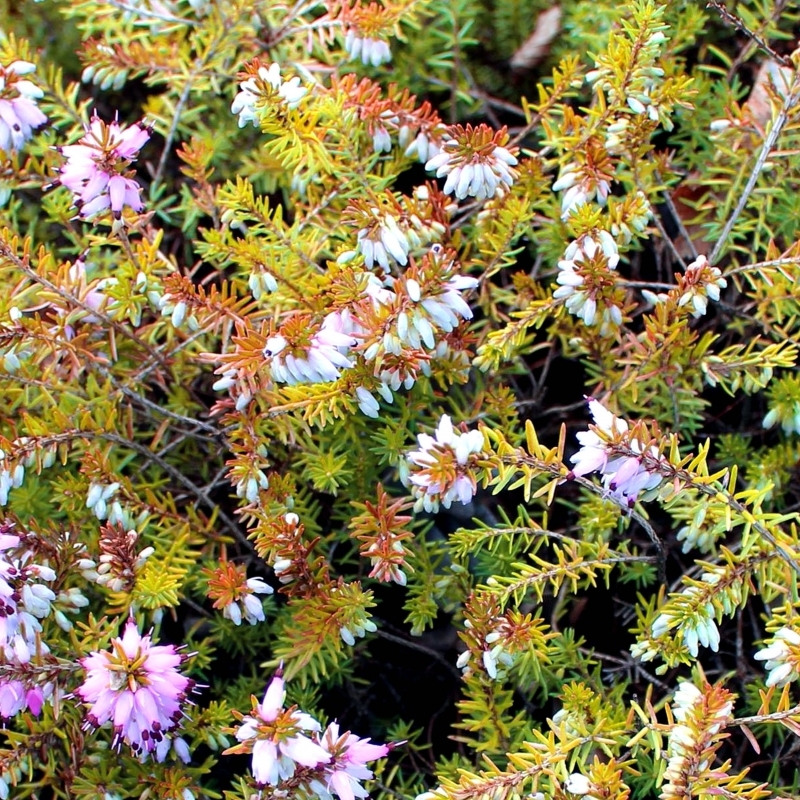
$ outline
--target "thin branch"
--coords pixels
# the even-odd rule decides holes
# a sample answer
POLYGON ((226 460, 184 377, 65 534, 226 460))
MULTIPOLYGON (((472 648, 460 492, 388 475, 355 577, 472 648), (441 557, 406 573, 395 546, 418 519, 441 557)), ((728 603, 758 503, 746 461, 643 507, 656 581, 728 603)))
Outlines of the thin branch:
POLYGON ((163 175, 180 120, 181 114, 188 100, 191 90, 193 81, 200 70, 199 58, 189 75, 187 76, 185 85, 182 91, 174 110, 173 117, 169 130, 166 136, 164 145, 151 186, 151 189, 158 186, 162 179, 163 175))
POLYGON ((793 67, 792 63, 790 59, 779 54, 758 34, 748 28, 742 19, 730 12, 724 3, 719 0, 710 0, 707 4, 707 8, 712 8, 718 11, 723 21, 731 25, 740 31, 762 49, 773 59, 784 67, 793 67))
POLYGON ((773 125, 769 132, 745 187, 733 212, 726 223, 708 259, 712 265, 716 263, 736 222, 746 206, 754 190, 761 173, 784 127, 788 121, 790 114, 800 101, 800 71, 794 77, 791 88, 773 125))
POLYGON ((800 716, 800 705, 787 710, 775 712, 764 715, 758 715, 747 717, 737 718, 728 723, 728 725, 742 726, 783 720, 795 716, 800 716))
POLYGON ((391 634, 379 628, 375 633, 376 636, 401 645, 425 654, 444 666, 454 675, 460 679, 462 675, 461 671, 436 651, 421 644, 416 641, 391 634))
POLYGON ((130 5, 122 0, 106 0, 108 4, 118 9, 135 15, 141 17, 146 17, 155 20, 185 25, 191 27, 197 27, 199 23, 195 21, 184 18, 161 13, 155 11, 142 8, 134 5, 130 5))

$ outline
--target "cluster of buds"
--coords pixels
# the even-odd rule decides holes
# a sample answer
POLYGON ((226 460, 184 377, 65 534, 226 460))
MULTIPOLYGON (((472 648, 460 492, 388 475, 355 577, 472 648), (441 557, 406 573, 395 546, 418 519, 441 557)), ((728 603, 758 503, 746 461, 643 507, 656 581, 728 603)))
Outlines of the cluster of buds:
POLYGON ((283 514, 265 517, 262 521, 256 537, 256 551, 274 570, 275 576, 284 587, 283 593, 303 596, 329 581, 328 564, 324 558, 312 555, 317 540, 305 535, 305 527, 296 513, 288 512, 283 514))
MULTIPOLYGON (((212 384, 212 389, 219 392, 224 391, 228 391, 234 401, 234 407, 236 411, 244 411, 253 399, 253 388, 247 380, 240 377, 239 372, 235 369, 225 369, 221 372, 221 376, 212 384)), ((252 493, 252 489, 248 486, 244 496, 247 496, 248 489, 252 493)), ((239 487, 237 483, 237 495, 239 487)))
POLYGON ((569 793, 578 797, 582 797, 586 800, 597 800, 596 796, 591 794, 593 789, 593 785, 589 778, 581 773, 571 773, 567 778, 564 784, 564 789, 569 793))
POLYGON ((213 607, 222 610, 223 616, 239 626, 243 619, 252 626, 266 619, 262 603, 258 595, 263 594, 272 594, 274 589, 259 577, 247 578, 245 566, 235 564, 224 559, 215 569, 203 569, 208 581, 208 596, 213 602, 213 607))
POLYGON ((75 692, 89 707, 85 719, 85 728, 99 728, 111 720, 114 728, 113 747, 119 747, 124 741, 134 754, 144 758, 149 755, 162 762, 172 748, 185 763, 190 759, 188 748, 182 739, 173 736, 183 716, 182 707, 195 683, 177 670, 190 656, 179 652, 173 645, 152 645, 150 636, 140 634, 132 617, 127 623, 122 637, 113 639, 110 651, 96 651, 80 660, 86 674, 84 682, 75 692))
MULTIPOLYGON (((237 496, 244 499, 251 504, 258 503, 260 492, 269 489, 269 481, 265 471, 251 462, 249 463, 237 463, 229 474, 232 482, 235 487, 237 496)), ((257 454, 265 459, 266 453, 266 448, 260 444, 257 449, 262 451, 257 454)))
POLYGON ((616 242, 609 232, 602 230, 597 233, 596 238, 587 234, 572 242, 566 249, 563 259, 558 262, 559 272, 556 280, 560 287, 553 292, 554 300, 564 300, 566 309, 581 319, 588 327, 599 321, 602 335, 618 328, 622 321, 622 305, 623 301, 614 271, 620 259, 616 242))
POLYGON ((169 292, 165 292, 158 299, 157 306, 161 313, 162 317, 167 317, 175 328, 180 328, 185 323, 191 332, 199 330, 200 324, 194 313, 191 313, 188 303, 184 300, 173 295, 169 292))
POLYGON ((390 745, 377 745, 348 732, 341 734, 338 724, 333 721, 322 734, 320 724, 308 714, 298 710, 296 706, 284 708, 286 691, 283 680, 279 672, 271 681, 261 703, 254 699, 251 713, 246 716, 234 711, 241 724, 235 732, 239 744, 226 750, 225 754, 252 754, 252 771, 257 784, 262 787, 277 787, 286 781, 292 780, 294 785, 305 785, 311 795, 328 800, 335 794, 341 800, 367 797, 367 792, 360 783, 374 775, 366 765, 370 762, 386 756, 390 749, 390 745))
MULTIPOLYGON (((30 667, 34 654, 37 662, 41 663, 41 657, 50 651, 41 638, 42 626, 40 621, 50 615, 56 595, 46 584, 56 580, 56 573, 49 567, 32 563, 34 553, 28 546, 27 537, 15 535, 11 524, 3 523, 0 527, 0 649, 6 669, 0 684, 0 717, 7 719, 27 710, 38 716, 45 701, 51 698, 56 690, 53 681, 36 680, 30 667)), ((80 595, 84 605, 88 602, 80 595)))
POLYGON ((18 488, 23 484, 25 472, 25 465, 19 462, 12 467, 5 466, 6 458, 6 453, 2 450, 0 450, 0 469, 0 506, 4 506, 8 503, 9 493, 12 488, 18 488))
MULTIPOLYGON (((672 639, 677 628, 685 645, 692 657, 697 657, 701 645, 717 653, 720 642, 720 635, 716 620, 717 615, 723 613, 732 616, 738 606, 743 605, 746 598, 746 587, 742 581, 727 573, 724 567, 716 567, 710 571, 703 572, 699 580, 684 579, 690 584, 681 592, 672 595, 667 608, 654 621, 652 629, 652 639, 660 639, 668 634, 672 639), (715 603, 720 608, 718 613, 715 603)), ((650 650, 642 655, 642 660, 648 660, 652 656, 650 650)))
POLYGON ((518 162, 516 156, 504 146, 509 141, 506 128, 496 131, 481 123, 478 127, 455 125, 449 127, 442 142, 440 152, 428 160, 425 166, 427 170, 435 171, 437 177, 447 177, 443 191, 461 200, 469 196, 481 200, 490 198, 512 186, 517 173, 513 168, 518 162))
POLYGON ((138 552, 136 545, 139 537, 135 530, 126 530, 122 524, 110 522, 101 527, 99 545, 100 554, 97 561, 87 558, 79 559, 78 566, 85 578, 109 589, 114 592, 130 592, 134 587, 137 573, 142 569, 146 561, 154 553, 154 548, 147 547, 138 552))
POLYGON ((683 543, 681 548, 683 553, 687 553, 694 549, 698 549, 704 552, 711 552, 718 537, 724 535, 725 529, 725 520, 710 517, 708 513, 708 503, 700 501, 693 504, 691 508, 687 510, 687 524, 678 529, 676 538, 683 543))
POLYGON ((412 533, 406 526, 412 521, 412 516, 401 513, 409 508, 410 504, 402 498, 390 502, 390 498, 381 485, 378 485, 378 503, 367 502, 356 505, 363 511, 351 520, 350 526, 356 538, 361 542, 360 556, 370 558, 371 570, 368 576, 382 582, 392 581, 402 586, 406 585, 407 579, 404 569, 411 569, 406 562, 408 555, 403 542, 414 537, 412 533))
POLYGON ((578 433, 577 438, 582 448, 570 458, 574 466, 569 474, 571 478, 595 472, 601 473, 606 491, 628 507, 632 507, 641 492, 649 493, 661 484, 663 478, 658 469, 665 461, 656 444, 645 444, 630 430, 627 422, 615 416, 598 401, 590 398, 588 404, 594 423, 590 430, 578 433))
POLYGON ((342 252, 336 260, 341 264, 347 264, 360 254, 366 267, 372 270, 376 265, 388 273, 395 265, 406 266, 411 251, 429 244, 441 238, 446 231, 446 219, 455 209, 455 204, 445 202, 443 195, 424 185, 415 189, 412 198, 403 197, 399 202, 391 195, 383 205, 359 203, 352 203, 345 212, 345 220, 357 229, 357 241, 355 249, 342 252))
POLYGON ((469 675, 475 668, 482 669, 491 680, 504 679, 507 670, 513 667, 520 654, 542 653, 546 651, 546 641, 555 634, 548 633, 541 617, 511 609, 501 613, 496 601, 491 595, 476 592, 470 598, 465 609, 464 631, 458 634, 468 647, 458 658, 456 666, 469 675))
MULTIPOLYGON (((50 616, 56 602, 62 599, 64 607, 72 611, 89 603, 77 589, 61 593, 58 598, 47 584, 56 580, 56 573, 49 566, 33 563, 35 542, 29 540, 27 535, 16 535, 10 522, 0 525, 0 653, 7 668, 0 683, 0 717, 6 719, 26 710, 38 716, 45 701, 52 698, 57 690, 52 680, 42 678, 39 668, 49 649, 40 637, 42 626, 40 621, 50 616), (32 662, 38 666, 32 670, 32 662)), ((61 611, 56 611, 60 618, 56 620, 61 627, 70 625, 61 611)))
POLYGON ((646 117, 654 123, 662 123, 668 130, 672 128, 672 124, 667 113, 669 109, 658 98, 659 85, 663 80, 665 74, 663 69, 655 65, 667 40, 663 30, 653 30, 647 39, 637 46, 637 65, 630 74, 626 74, 624 82, 620 82, 618 70, 610 57, 606 54, 601 62, 596 63, 596 68, 586 74, 586 80, 593 88, 595 92, 606 92, 610 104, 624 104, 634 115, 646 117))
POLYGON ((272 293, 278 291, 278 284, 276 279, 269 271, 262 269, 254 269, 249 276, 248 281, 248 286, 255 300, 259 300, 266 294, 272 293))
MULTIPOLYGON (((477 642, 477 648, 480 652, 480 661, 488 677, 494 680, 498 679, 498 669, 503 670, 512 666, 515 660, 512 654, 506 648, 504 632, 499 625, 498 628, 489 632, 481 641, 477 642)), ((469 648, 462 652, 456 662, 456 667, 467 673, 472 670, 473 652, 469 648)), ((473 626, 471 620, 467 619, 464 623, 468 633, 473 626)))
POLYGON ((120 219, 124 208, 129 207, 136 213, 144 208, 140 195, 141 190, 130 167, 142 147, 149 140, 151 128, 138 122, 125 128, 116 121, 108 124, 95 115, 92 119, 86 133, 76 144, 60 147, 59 151, 67 160, 60 170, 58 182, 73 192, 74 202, 82 218, 89 219, 107 210, 111 211, 115 219, 120 219))
POLYGON ((458 432, 454 427, 448 415, 443 415, 438 423, 434 437, 424 433, 418 435, 418 450, 410 452, 406 457, 413 467, 409 477, 412 493, 416 500, 415 510, 437 511, 440 503, 447 509, 455 499, 464 504, 469 503, 477 490, 476 467, 484 447, 484 437, 480 431, 458 432))
POLYGON ((682 682, 675 694, 672 710, 676 722, 670 733, 667 753, 668 759, 660 800, 682 800, 693 795, 695 782, 706 786, 704 779, 725 777, 725 773, 710 769, 714 755, 723 737, 722 732, 725 725, 730 720, 733 706, 731 693, 719 687, 706 686, 702 691, 691 682, 682 682))
POLYGON ((20 151, 26 142, 33 134, 33 130, 47 123, 47 118, 35 102, 43 96, 43 92, 36 84, 24 77, 36 70, 35 64, 26 61, 16 60, 7 65, 0 66, 0 149, 8 155, 20 151))
POLYGON ((238 123, 240 128, 251 122, 256 127, 260 126, 262 117, 267 110, 276 103, 290 109, 295 109, 308 92, 308 88, 301 85, 299 78, 295 76, 288 80, 282 78, 280 65, 273 63, 268 67, 263 66, 257 59, 247 66, 246 78, 239 85, 240 90, 232 103, 231 112, 239 117, 238 123))
POLYGON ((800 634, 792 628, 784 626, 775 632, 768 646, 758 651, 754 656, 755 660, 766 661, 765 667, 768 673, 766 682, 767 687, 777 686, 781 687, 797 679, 800 675, 800 634))

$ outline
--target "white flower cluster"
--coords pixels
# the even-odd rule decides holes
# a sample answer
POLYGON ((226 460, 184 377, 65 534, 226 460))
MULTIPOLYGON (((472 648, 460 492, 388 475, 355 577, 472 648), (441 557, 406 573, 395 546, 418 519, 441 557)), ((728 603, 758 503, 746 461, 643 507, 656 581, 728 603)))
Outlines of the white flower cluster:
MULTIPOLYGON (((6 465, 8 454, 0 448, 0 506, 5 506, 8 501, 9 493, 12 488, 19 488, 24 481, 25 469, 35 467, 37 463, 37 450, 32 450, 12 467, 6 465)), ((49 468, 55 463, 57 449, 55 445, 49 445, 41 448, 40 463, 41 468, 49 468)), ((27 448, 31 441, 29 437, 20 437, 12 442, 12 450, 16 451, 19 448, 27 448)))
POLYGON ((424 164, 440 153, 440 148, 433 137, 430 131, 421 128, 415 130, 408 126, 401 126, 398 135, 399 145, 404 148, 404 155, 408 157, 416 158, 419 162, 424 164))
POLYGON ((800 675, 800 633, 791 628, 784 626, 777 631, 773 636, 770 644, 756 653, 753 658, 760 661, 766 661, 765 667, 768 673, 765 686, 770 687, 774 686, 781 687, 797 679, 800 675))
POLYGON ((248 406, 253 397, 251 389, 247 382, 239 379, 238 372, 234 369, 223 371, 221 375, 212 385, 213 391, 228 391, 231 396, 235 401, 235 410, 241 412, 248 406))
POLYGON ((223 607, 223 616, 239 626, 243 619, 251 625, 255 625, 260 622, 265 620, 265 614, 262 602, 257 595, 262 594, 273 594, 273 588, 260 578, 250 578, 245 581, 244 588, 240 589, 238 600, 229 603, 223 607))
MULTIPOLYGON (((289 584, 294 578, 290 575, 286 574, 292 566, 292 561, 288 558, 277 558, 271 565, 274 571, 275 575, 282 584, 289 584)), ((284 515, 284 522, 291 528, 296 528, 300 522, 299 516, 295 512, 290 512, 284 515)))
MULTIPOLYGON (((720 641, 720 633, 715 619, 717 612, 713 604, 709 601, 698 606, 696 599, 710 595, 710 588, 719 584, 723 576, 724 572, 703 572, 699 584, 687 586, 681 593, 680 600, 681 605, 696 606, 690 614, 663 612, 654 621, 652 629, 652 638, 660 639, 678 627, 682 635, 683 642, 693 657, 697 657, 700 645, 710 648, 714 652, 718 652, 720 641)), ((724 613, 732 616, 737 606, 744 601, 744 592, 740 583, 736 582, 728 585, 717 594, 724 613)), ((648 660, 654 656, 649 651, 641 654, 642 660, 648 660)))
MULTIPOLYGON (((417 350, 428 348, 435 357, 446 358, 450 353, 446 342, 437 341, 437 336, 454 331, 462 321, 472 319, 472 311, 460 293, 477 287, 478 281, 471 277, 455 275, 444 281, 438 289, 424 292, 418 281, 412 277, 397 280, 387 275, 382 282, 375 275, 369 275, 366 291, 377 313, 386 315, 382 336, 378 337, 365 348, 363 355, 366 361, 382 363, 388 356, 401 357, 405 348, 417 350)), ((417 380, 412 372, 402 373, 399 368, 383 368, 377 373, 381 383, 374 390, 391 404, 394 392, 402 386, 409 390, 417 380)), ((377 400, 366 388, 360 386, 356 393, 360 409, 368 416, 378 418, 379 408, 377 400)), ((430 365, 426 360, 420 368, 424 375, 430 373, 430 365)))
POLYGON ((376 220, 375 224, 367 228, 363 228, 358 231, 356 251, 363 256, 365 266, 369 269, 373 268, 376 263, 385 270, 390 270, 390 258, 398 264, 403 266, 407 264, 410 244, 406 235, 399 227, 395 218, 390 214, 382 212, 376 207, 372 207, 371 211, 376 220))
POLYGON ((679 307, 691 303, 693 309, 692 314, 696 319, 704 315, 707 310, 708 300, 719 301, 720 297, 720 290, 726 288, 727 282, 718 268, 710 266, 707 259, 704 255, 700 255, 697 259, 686 267, 684 279, 687 285, 686 291, 682 294, 678 301, 679 307))
POLYGON ((560 287, 553 292, 554 299, 563 300, 568 311, 583 320, 588 327, 597 321, 601 322, 601 333, 605 334, 611 326, 618 327, 622 322, 621 308, 609 300, 604 301, 602 311, 598 317, 598 292, 594 284, 594 273, 615 270, 620 258, 616 243, 611 234, 603 230, 598 233, 596 238, 586 235, 571 243, 565 251, 563 259, 558 262, 559 272, 556 280, 560 287))
POLYGON ((628 434, 628 423, 609 412, 598 400, 589 399, 589 409, 596 427, 603 436, 592 430, 577 433, 577 438, 582 448, 569 459, 574 464, 572 475, 581 476, 597 471, 602 474, 604 487, 612 495, 629 507, 634 506, 640 492, 649 492, 659 486, 663 479, 658 472, 645 466, 643 456, 659 461, 663 460, 656 447, 652 445, 646 452, 644 445, 634 437, 628 437, 625 446, 636 455, 613 455, 612 440, 628 434))
POLYGON ((28 663, 35 652, 48 653, 47 645, 38 638, 42 628, 40 621, 50 615, 52 603, 57 599, 55 593, 45 584, 54 581, 57 575, 50 567, 31 563, 33 553, 27 549, 19 550, 23 540, 18 536, 7 532, 11 527, 3 523, 0 534, 0 651, 6 660, 18 664, 28 663))
POLYGON ((344 626, 338 629, 343 642, 349 646, 353 646, 357 638, 361 638, 365 637, 367 632, 374 632, 378 629, 376 625, 372 620, 364 618, 363 620, 351 621, 348 626, 344 626))
POLYGON ((377 67, 382 64, 390 62, 392 57, 391 50, 388 43, 383 40, 370 37, 361 36, 354 28, 350 28, 345 37, 345 50, 351 60, 361 59, 363 64, 377 67))
MULTIPOLYGON (((251 122, 256 127, 260 127, 261 117, 265 106, 262 102, 264 95, 255 77, 251 77, 240 84, 240 89, 231 106, 231 112, 239 116, 238 124, 241 129, 251 122)), ((308 88, 301 85, 298 77, 293 77, 287 81, 282 78, 280 65, 273 63, 268 67, 259 67, 257 73, 259 78, 273 90, 277 92, 281 102, 289 109, 295 109, 308 92, 308 88)))
POLYGON ((353 363, 347 355, 348 351, 356 345, 356 340, 347 330, 350 326, 346 317, 342 314, 334 312, 325 317, 320 328, 311 338, 310 344, 302 356, 285 353, 288 343, 285 337, 279 334, 273 336, 268 339, 264 351, 265 356, 270 358, 270 370, 274 381, 291 385, 336 381, 340 376, 340 370, 352 367, 353 363))
POLYGON ((462 433, 455 430, 448 415, 442 415, 433 437, 424 433, 418 435, 418 449, 409 453, 406 458, 417 470, 411 473, 409 479, 413 494, 416 499, 415 510, 437 511, 440 503, 447 509, 455 499, 464 504, 469 503, 476 492, 477 484, 471 470, 473 463, 484 448, 484 436, 479 430, 462 433))
POLYGON ((515 173, 511 168, 519 162, 505 147, 497 145, 487 154, 475 154, 467 160, 460 152, 462 148, 457 139, 451 137, 444 139, 440 152, 429 159, 425 165, 426 170, 435 171, 437 177, 447 177, 443 190, 445 194, 452 194, 460 200, 470 197, 480 200, 491 198, 504 188, 513 186, 515 173))
MULTIPOLYGON (((337 258, 337 263, 344 264, 350 263, 357 254, 361 254, 367 269, 373 269, 376 264, 388 273, 393 264, 404 266, 408 263, 408 255, 411 250, 426 245, 442 236, 446 230, 443 224, 435 220, 423 220, 413 207, 399 223, 395 215, 373 206, 370 210, 373 219, 358 230, 356 249, 342 252, 337 258)), ((426 186, 416 187, 414 194, 414 203, 425 203, 429 198, 429 192, 426 186)), ((454 206, 447 210, 456 210, 454 206)))
POLYGON ((255 300, 259 301, 265 293, 272 293, 278 291, 278 284, 276 279, 270 272, 257 270, 251 273, 248 279, 248 286, 255 300))
POLYGON ((769 394, 769 405, 771 406, 762 423, 763 428, 768 429, 779 423, 786 434, 800 433, 800 377, 790 374, 781 377, 771 388, 769 394))
POLYGON ((36 101, 43 96, 43 91, 31 81, 20 77, 32 73, 36 68, 34 64, 26 61, 16 60, 6 66, 0 66, 0 149, 8 154, 20 151, 33 134, 34 130, 47 122, 47 118, 38 107, 36 101))
POLYGON ((594 200, 601 206, 605 205, 611 189, 610 182, 604 178, 596 179, 589 175, 581 164, 574 162, 568 164, 561 168, 559 175, 552 187, 553 192, 564 192, 561 199, 562 219, 567 220, 574 210, 594 200))
POLYGON ((185 322, 188 328, 194 332, 198 331, 200 326, 196 316, 192 313, 187 316, 188 310, 188 306, 186 302, 182 300, 178 300, 169 293, 165 293, 159 297, 158 306, 162 316, 169 317, 172 325, 176 328, 180 328, 185 322))
POLYGON ((586 798, 586 800, 597 800, 589 793, 592 791, 593 785, 589 779, 584 775, 580 773, 573 773, 568 776, 563 788, 569 793, 586 798))
MULTIPOLYGON (((502 670, 513 666, 515 659, 505 648, 505 644, 502 640, 503 634, 500 630, 495 630, 486 635, 484 641, 485 645, 481 655, 481 662, 488 677, 495 681, 498 677, 498 669, 502 670)), ((459 657, 456 662, 456 667, 462 669, 465 674, 471 671, 470 662, 472 654, 468 648, 459 657)), ((472 627, 468 619, 464 626, 472 627)))
POLYGON ((86 502, 86 507, 93 511, 98 520, 105 520, 109 515, 108 502, 112 500, 121 485, 118 481, 111 484, 103 484, 94 482, 90 484, 86 502))
POLYGON ((267 477, 263 470, 257 467, 253 467, 247 475, 234 482, 237 496, 245 499, 249 504, 254 504, 258 501, 260 491, 269 489, 269 482, 267 477))

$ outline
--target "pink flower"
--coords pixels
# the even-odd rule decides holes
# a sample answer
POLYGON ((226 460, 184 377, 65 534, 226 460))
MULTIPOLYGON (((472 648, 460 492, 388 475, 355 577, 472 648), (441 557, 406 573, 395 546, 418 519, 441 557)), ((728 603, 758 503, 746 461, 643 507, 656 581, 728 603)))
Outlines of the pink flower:
POLYGON ((20 80, 20 77, 34 71, 35 65, 29 62, 16 60, 7 66, 0 66, 0 149, 8 153, 19 151, 25 143, 33 134, 33 130, 47 122, 47 117, 41 112, 35 102, 44 95, 42 90, 28 79, 20 80))
POLYGON ((181 706, 194 685, 193 681, 179 673, 177 669, 186 658, 171 645, 160 646, 152 645, 149 635, 141 636, 133 619, 128 619, 123 637, 112 640, 111 652, 96 651, 80 660, 87 674, 85 682, 76 692, 84 702, 92 706, 86 714, 86 727, 99 727, 112 720, 114 728, 114 747, 125 741, 136 754, 154 753, 158 761, 165 752, 159 745, 166 734, 176 728, 182 715, 181 706))
POLYGON ((349 732, 340 736, 338 723, 334 722, 329 725, 322 740, 323 747, 330 753, 331 761, 325 768, 325 776, 328 782, 324 793, 320 792, 321 797, 332 792, 342 800, 353 800, 367 797, 368 793, 359 782, 373 777, 373 771, 366 767, 366 763, 386 756, 391 748, 387 745, 379 745, 370 743, 369 739, 362 739, 349 732))
POLYGON ((316 767, 331 760, 329 753, 300 731, 320 731, 320 724, 309 715, 292 708, 284 711, 285 690, 283 680, 278 673, 269 684, 262 703, 254 703, 252 714, 242 717, 242 724, 236 732, 236 738, 244 744, 225 752, 252 752, 252 770, 257 784, 277 786, 279 782, 292 777, 296 764, 307 767, 316 767))
POLYGON ((95 115, 86 133, 77 144, 61 147, 59 152, 68 159, 60 171, 59 183, 73 192, 75 204, 80 208, 80 216, 87 219, 109 209, 118 220, 123 210, 126 205, 136 212, 144 209, 140 196, 141 189, 128 168, 150 136, 150 129, 138 123, 125 128, 114 122, 107 124, 95 115))
MULTIPOLYGON (((26 689, 25 685, 19 680, 9 680, 0 682, 0 714, 5 720, 27 709, 37 717, 41 711, 45 697, 45 693, 43 689, 37 686, 26 689)), ((52 686, 49 686, 48 694, 52 694, 52 686)))

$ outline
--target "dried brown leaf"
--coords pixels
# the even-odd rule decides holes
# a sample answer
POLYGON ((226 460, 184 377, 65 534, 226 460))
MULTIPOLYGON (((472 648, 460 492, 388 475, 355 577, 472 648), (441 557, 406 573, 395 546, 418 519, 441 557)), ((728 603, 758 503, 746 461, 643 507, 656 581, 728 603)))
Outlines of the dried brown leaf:
POLYGON ((522 71, 530 69, 543 59, 548 54, 551 43, 560 30, 560 25, 562 14, 560 6, 556 5, 546 11, 542 12, 538 17, 534 31, 516 51, 510 61, 511 68, 518 71, 522 71))

